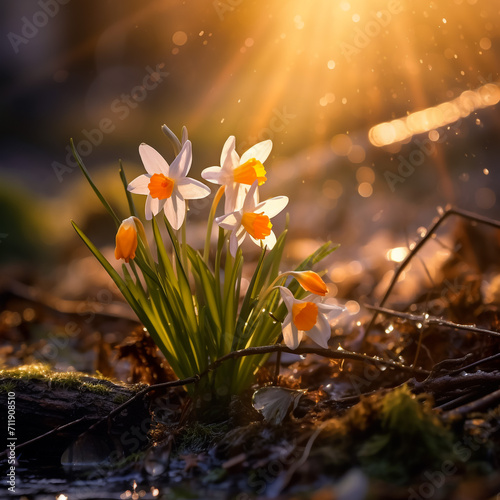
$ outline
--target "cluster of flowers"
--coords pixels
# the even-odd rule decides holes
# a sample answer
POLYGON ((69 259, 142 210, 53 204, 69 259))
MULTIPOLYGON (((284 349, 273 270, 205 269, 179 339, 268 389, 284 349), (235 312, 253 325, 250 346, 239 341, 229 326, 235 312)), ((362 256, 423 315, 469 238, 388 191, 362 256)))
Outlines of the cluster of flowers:
MULTIPOLYGON (((200 175, 207 181, 221 186, 215 198, 214 207, 224 192, 225 198, 224 215, 215 218, 215 222, 223 229, 230 232, 229 239, 230 254, 234 257, 239 247, 248 235, 253 242, 263 248, 272 249, 277 241, 270 220, 282 211, 288 203, 287 196, 279 196, 260 202, 258 188, 267 181, 264 163, 271 153, 272 142, 268 140, 258 143, 249 149, 240 157, 235 149, 235 138, 231 135, 225 143, 221 153, 220 166, 207 167, 200 175)), ((202 183, 187 176, 192 164, 192 146, 185 133, 182 139, 181 150, 170 165, 156 150, 146 144, 140 144, 139 151, 146 173, 131 181, 127 188, 133 194, 146 195, 145 216, 149 221, 163 210, 166 217, 174 230, 180 229, 185 220, 187 200, 204 198, 210 194, 210 189, 202 183)), ((266 293, 278 288, 288 313, 282 324, 282 331, 285 344, 292 349, 296 349, 305 334, 321 347, 327 348, 331 333, 330 321, 344 311, 343 307, 324 303, 322 298, 327 294, 328 288, 319 275, 312 271, 281 273, 275 282, 288 276, 295 278, 305 290, 312 293, 299 301, 285 286, 271 286, 266 293)), ((130 217, 121 223, 116 236, 115 257, 128 263, 130 259, 134 259, 138 243, 137 234, 144 235, 142 224, 138 218, 130 217)))

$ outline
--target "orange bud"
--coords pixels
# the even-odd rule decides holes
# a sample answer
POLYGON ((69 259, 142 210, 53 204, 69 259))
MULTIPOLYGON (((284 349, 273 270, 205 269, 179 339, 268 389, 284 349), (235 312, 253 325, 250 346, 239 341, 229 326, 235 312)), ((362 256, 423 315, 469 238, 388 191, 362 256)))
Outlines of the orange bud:
POLYGON ((306 271, 302 272, 290 272, 305 290, 318 295, 324 296, 327 294, 328 290, 327 286, 320 276, 316 273, 312 271, 306 271))
POLYGON ((137 234, 137 227, 133 217, 128 217, 130 218, 123 220, 116 235, 115 259, 124 259, 127 264, 130 259, 134 259, 138 243, 137 234))

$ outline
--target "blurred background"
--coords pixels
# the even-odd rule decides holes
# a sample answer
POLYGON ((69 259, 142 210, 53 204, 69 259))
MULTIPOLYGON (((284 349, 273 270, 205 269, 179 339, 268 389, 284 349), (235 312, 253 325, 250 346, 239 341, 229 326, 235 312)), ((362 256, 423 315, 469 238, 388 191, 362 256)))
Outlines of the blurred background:
MULTIPOLYGON (((69 154, 69 141, 72 137, 93 178, 123 217, 128 216, 117 169, 122 158, 129 180, 142 172, 138 150, 141 141, 152 145, 171 161, 171 147, 159 128, 164 122, 179 135, 184 124, 194 145, 192 176, 198 178, 203 168, 219 164, 221 148, 229 135, 236 135, 239 154, 258 141, 272 138, 274 151, 265 164, 269 179, 262 191, 264 198, 284 194, 290 198, 290 238, 286 257, 295 264, 327 239, 342 245, 327 264, 332 296, 348 302, 354 314, 363 300, 379 296, 396 264, 405 257, 409 246, 437 214, 437 209, 449 203, 493 218, 500 219, 500 173, 497 165, 500 151, 499 61, 500 51, 500 3, 489 0, 306 0, 200 0, 193 2, 174 0, 28 0, 1 3, 0 81, 2 115, 0 141, 0 263, 3 286, 23 296, 38 288, 59 299, 100 302, 98 294, 105 290, 113 302, 118 296, 70 225, 73 218, 108 256, 112 256, 115 230, 69 154)), ((189 215, 191 244, 201 241, 208 202, 194 205, 189 215)), ((442 262, 450 253, 445 245, 428 248, 428 257, 442 262)), ((275 219, 278 231, 284 227, 284 217, 275 219)), ((422 269, 415 269, 417 279, 426 279, 422 269)), ((22 314, 13 321, 26 321, 22 314)))

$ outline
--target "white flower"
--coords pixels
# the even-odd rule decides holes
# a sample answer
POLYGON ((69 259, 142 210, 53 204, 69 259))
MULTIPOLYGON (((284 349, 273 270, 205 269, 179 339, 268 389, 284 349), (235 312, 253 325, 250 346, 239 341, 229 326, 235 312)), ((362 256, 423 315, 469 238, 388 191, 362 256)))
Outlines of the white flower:
POLYGON ((299 345, 303 337, 304 333, 317 344, 324 348, 328 348, 328 341, 331 335, 330 320, 342 313, 345 309, 340 306, 321 303, 321 298, 316 295, 312 294, 301 300, 296 299, 288 288, 279 286, 282 299, 288 311, 288 315, 285 318, 282 326, 282 330, 285 344, 291 349, 296 349, 299 345))
POLYGON ((272 229, 272 225, 270 219, 282 211, 288 203, 288 198, 285 196, 278 196, 259 203, 256 200, 256 191, 259 183, 255 181, 250 188, 244 199, 243 206, 240 210, 224 215, 215 219, 218 225, 223 228, 231 231, 230 240, 230 251, 231 255, 235 256, 238 246, 245 240, 247 234, 249 234, 253 242, 259 246, 267 246, 268 249, 272 249, 276 242, 276 237, 272 229))
POLYGON ((201 175, 205 180, 217 184, 226 186, 225 197, 225 214, 229 213, 241 208, 244 199, 252 184, 257 181, 260 186, 267 180, 266 173, 263 164, 270 154, 272 147, 272 140, 263 141, 253 146, 244 153, 240 158, 235 149, 235 136, 230 136, 225 143, 221 154, 220 163, 221 166, 215 166, 204 169, 201 175))
POLYGON ((186 210, 185 200, 204 198, 210 194, 210 189, 199 181, 186 177, 190 169, 192 161, 192 146, 190 141, 186 139, 179 154, 170 166, 166 161, 155 149, 144 143, 140 145, 139 152, 147 173, 139 176, 130 183, 127 188, 131 193, 147 195, 145 210, 146 219, 150 220, 163 209, 168 220, 174 229, 179 229, 184 221, 186 210))

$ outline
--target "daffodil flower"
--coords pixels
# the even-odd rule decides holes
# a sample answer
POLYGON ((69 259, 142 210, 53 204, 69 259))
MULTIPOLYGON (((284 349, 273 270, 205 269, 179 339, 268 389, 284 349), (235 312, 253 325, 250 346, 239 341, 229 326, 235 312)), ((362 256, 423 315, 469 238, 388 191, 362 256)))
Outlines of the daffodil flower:
POLYGON ((225 197, 225 214, 230 213, 241 208, 246 194, 255 181, 260 185, 264 184, 267 179, 265 169, 263 164, 270 154, 272 147, 272 140, 263 141, 253 146, 244 153, 240 158, 235 149, 235 136, 230 136, 224 144, 220 160, 220 166, 215 166, 204 169, 201 175, 207 181, 217 184, 226 186, 225 197))
POLYGON ((246 195, 241 209, 217 218, 215 220, 218 225, 224 229, 231 231, 230 240, 230 253, 235 257, 237 249, 242 243, 248 234, 254 243, 260 246, 272 249, 276 242, 276 237, 272 229, 272 224, 269 220, 284 209, 288 202, 287 196, 278 196, 256 204, 256 191, 259 183, 255 181, 246 195))
POLYGON ((318 274, 313 271, 308 270, 300 272, 296 271, 287 272, 285 274, 293 276, 305 290, 317 295, 324 296, 328 293, 328 289, 326 284, 323 280, 318 274))
POLYGON ((335 305, 325 304, 320 302, 321 298, 313 294, 306 297, 302 300, 296 299, 288 288, 283 287, 279 287, 282 299, 288 311, 288 313, 284 320, 282 327, 283 336, 285 344, 291 349, 295 349, 299 346, 304 334, 305 334, 317 344, 324 348, 328 348, 328 341, 331 335, 331 330, 329 321, 340 314, 345 308, 335 305))
POLYGON ((163 209, 168 220, 174 229, 179 229, 184 221, 186 212, 186 200, 204 198, 210 194, 210 189, 199 181, 186 177, 190 169, 192 161, 192 146, 190 141, 186 139, 179 154, 170 166, 166 161, 155 149, 144 143, 140 145, 139 152, 147 173, 139 176, 130 183, 127 188, 131 193, 147 195, 145 210, 146 219, 150 220, 163 209))
POLYGON ((134 259, 138 243, 136 222, 135 221, 135 217, 130 217, 124 220, 123 220, 117 232, 116 237, 115 257, 117 260, 124 259, 127 264, 130 259, 134 259))

